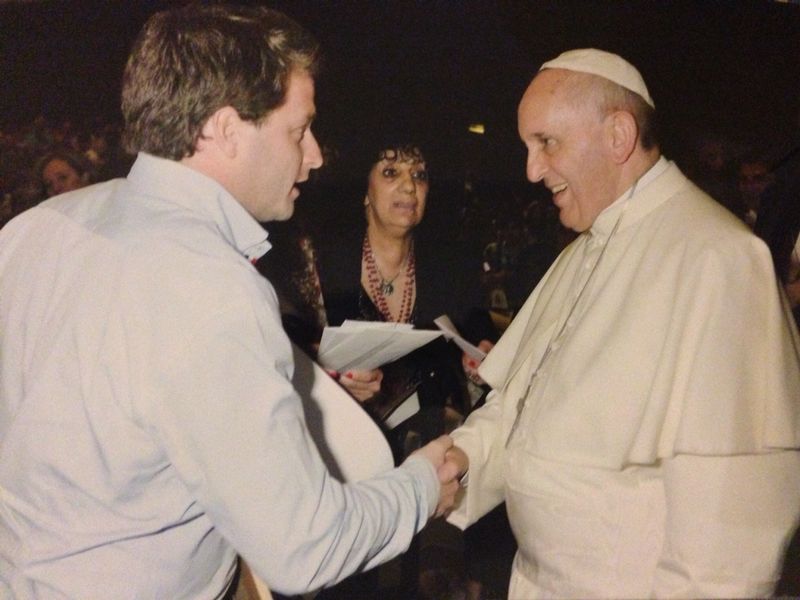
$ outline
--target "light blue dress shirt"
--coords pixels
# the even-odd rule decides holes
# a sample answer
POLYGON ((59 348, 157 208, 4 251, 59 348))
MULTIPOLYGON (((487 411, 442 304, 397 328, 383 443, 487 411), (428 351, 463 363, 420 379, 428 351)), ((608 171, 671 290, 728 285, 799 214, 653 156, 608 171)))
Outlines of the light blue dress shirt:
POLYGON ((439 485, 433 465, 417 456, 384 475, 357 484, 341 484, 329 475, 307 431, 300 400, 290 382, 293 370, 292 348, 282 329, 274 291, 249 262, 269 249, 264 230, 218 183, 178 163, 140 154, 128 177, 56 197, 18 217, 0 232, 0 597, 101 599, 216 598, 229 586, 238 552, 273 590, 293 594, 313 590, 364 567, 372 567, 404 551, 436 507, 439 485))

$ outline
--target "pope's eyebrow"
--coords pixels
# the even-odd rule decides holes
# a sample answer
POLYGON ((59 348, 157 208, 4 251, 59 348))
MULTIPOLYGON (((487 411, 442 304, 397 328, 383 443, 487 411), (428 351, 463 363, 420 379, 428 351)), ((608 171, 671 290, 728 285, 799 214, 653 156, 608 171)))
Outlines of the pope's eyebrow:
POLYGON ((545 133, 541 132, 530 132, 521 138, 525 141, 535 141, 543 143, 551 137, 545 133))

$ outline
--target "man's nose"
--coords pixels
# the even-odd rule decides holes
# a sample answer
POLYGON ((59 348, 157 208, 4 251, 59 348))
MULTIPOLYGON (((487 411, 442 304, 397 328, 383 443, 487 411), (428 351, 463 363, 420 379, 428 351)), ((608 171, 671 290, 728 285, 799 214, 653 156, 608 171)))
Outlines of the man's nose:
POLYGON ((529 151, 526 166, 526 174, 529 181, 534 182, 538 182, 542 180, 546 172, 547 168, 546 163, 542 157, 540 152, 535 152, 529 151))
POLYGON ((309 166, 309 169, 315 169, 320 168, 323 164, 323 158, 321 150, 317 141, 312 132, 308 129, 307 134, 307 146, 305 150, 304 162, 309 166))

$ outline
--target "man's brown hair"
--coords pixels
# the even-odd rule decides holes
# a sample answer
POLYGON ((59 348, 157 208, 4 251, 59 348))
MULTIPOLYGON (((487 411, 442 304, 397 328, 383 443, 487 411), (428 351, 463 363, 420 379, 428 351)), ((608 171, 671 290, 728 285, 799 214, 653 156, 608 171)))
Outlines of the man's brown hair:
POLYGON ((313 76, 317 68, 318 45, 314 38, 293 20, 279 12, 262 7, 242 7, 219 5, 191 5, 158 13, 149 19, 136 40, 124 72, 122 92, 122 112, 125 123, 124 142, 127 150, 133 153, 141 151, 177 161, 193 154, 204 124, 211 115, 224 106, 233 106, 242 119, 259 124, 284 101, 290 73, 294 70, 304 70, 313 76))

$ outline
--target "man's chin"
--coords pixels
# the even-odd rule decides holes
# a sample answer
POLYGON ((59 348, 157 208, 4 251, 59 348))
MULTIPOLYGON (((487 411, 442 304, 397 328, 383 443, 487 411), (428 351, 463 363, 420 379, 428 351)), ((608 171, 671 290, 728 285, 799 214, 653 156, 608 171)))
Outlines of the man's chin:
POLYGON ((574 230, 574 224, 575 226, 574 220, 569 217, 571 216, 565 213, 565 209, 561 208, 559 212, 559 220, 563 227, 569 229, 574 230))
POLYGON ((253 215, 260 223, 264 223, 276 221, 287 221, 293 216, 294 210, 294 203, 292 202, 280 210, 276 209, 268 211, 265 211, 257 215, 253 215))
POLYGON ((294 205, 292 204, 284 210, 275 212, 270 220, 273 221, 285 221, 290 220, 294 213, 294 205))
POLYGON ((591 227, 591 223, 584 223, 580 216, 575 214, 574 211, 571 211, 566 207, 559 209, 559 220, 563 227, 578 233, 581 233, 591 227))

